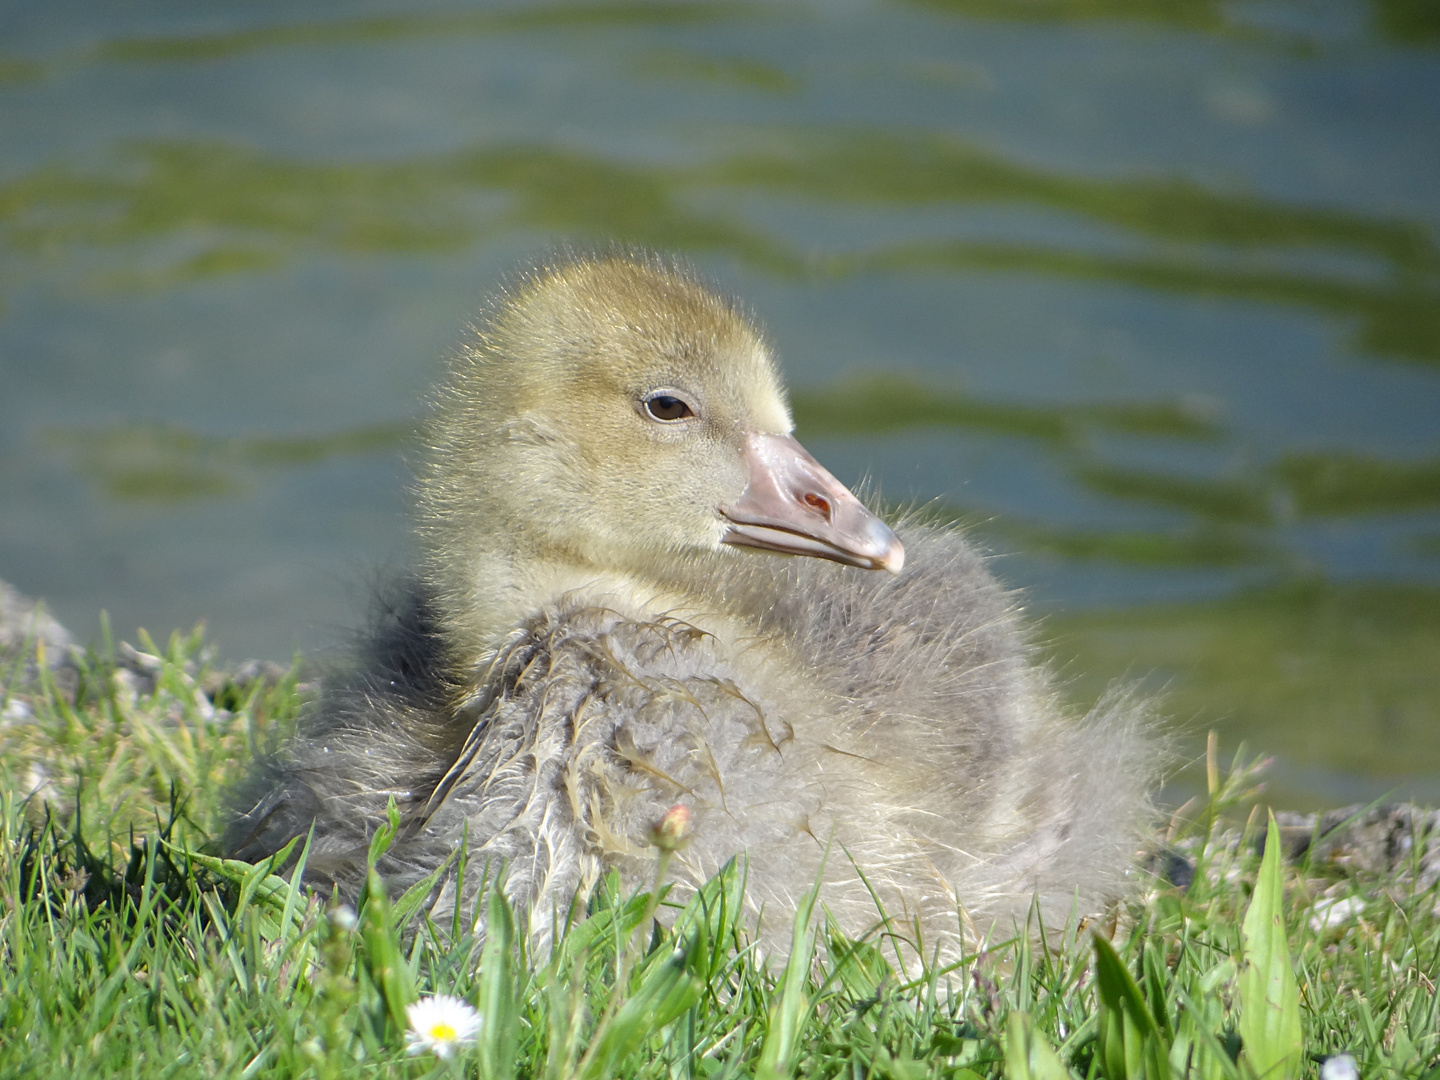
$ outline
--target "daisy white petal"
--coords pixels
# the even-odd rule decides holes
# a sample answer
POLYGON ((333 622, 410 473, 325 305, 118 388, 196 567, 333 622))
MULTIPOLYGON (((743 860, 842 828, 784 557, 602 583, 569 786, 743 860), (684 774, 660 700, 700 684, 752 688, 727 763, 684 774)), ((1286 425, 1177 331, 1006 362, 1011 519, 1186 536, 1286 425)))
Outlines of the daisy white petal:
POLYGON ((420 999, 407 1007, 406 1014, 410 1029, 406 1034, 407 1052, 412 1055, 431 1051, 441 1058, 448 1058, 454 1051, 468 1046, 473 1043, 480 1026, 480 1017, 475 1009, 463 1000, 449 995, 438 995, 420 999))

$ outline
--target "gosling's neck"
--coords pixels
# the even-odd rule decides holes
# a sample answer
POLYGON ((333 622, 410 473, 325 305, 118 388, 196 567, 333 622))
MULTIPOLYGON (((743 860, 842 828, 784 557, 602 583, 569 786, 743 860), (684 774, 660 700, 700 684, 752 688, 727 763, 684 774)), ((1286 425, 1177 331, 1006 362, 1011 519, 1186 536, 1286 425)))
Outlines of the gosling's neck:
POLYGON ((507 537, 487 535, 460 554, 431 555, 429 575, 456 658, 463 666, 484 665, 538 614, 552 606, 576 604, 608 608, 630 618, 653 619, 665 616, 703 620, 713 633, 715 620, 742 635, 745 615, 713 592, 715 576, 736 559, 765 558, 725 550, 648 558, 638 565, 618 565, 613 561, 601 562, 572 551, 523 547, 507 537))

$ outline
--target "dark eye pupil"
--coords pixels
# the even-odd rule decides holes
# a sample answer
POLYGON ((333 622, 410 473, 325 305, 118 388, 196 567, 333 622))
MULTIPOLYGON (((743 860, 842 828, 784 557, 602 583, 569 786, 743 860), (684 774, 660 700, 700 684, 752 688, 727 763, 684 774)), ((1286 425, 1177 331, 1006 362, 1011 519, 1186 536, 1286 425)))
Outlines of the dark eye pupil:
POLYGON ((658 420, 669 421, 681 419, 691 414, 691 410, 683 400, 673 396, 659 395, 649 399, 646 403, 647 410, 651 416, 658 420))

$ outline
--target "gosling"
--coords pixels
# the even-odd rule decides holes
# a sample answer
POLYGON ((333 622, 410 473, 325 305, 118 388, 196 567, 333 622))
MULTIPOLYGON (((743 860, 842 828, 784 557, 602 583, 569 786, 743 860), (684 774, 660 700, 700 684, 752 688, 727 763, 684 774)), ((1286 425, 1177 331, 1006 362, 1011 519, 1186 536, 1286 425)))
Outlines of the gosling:
POLYGON ((404 824, 377 868, 395 888, 411 886, 468 846, 464 881, 452 865, 434 903, 437 915, 469 901, 503 862, 505 891, 542 943, 555 920, 612 868, 633 888, 654 880, 653 828, 673 806, 687 807, 691 838, 669 863, 682 894, 742 855, 748 868, 748 901, 764 913, 762 937, 783 948, 796 902, 819 879, 828 911, 853 936, 873 930, 884 907, 893 925, 914 929, 928 954, 1022 925, 1033 902, 1051 926, 1103 908, 1126 890, 1156 771, 1156 749, 1141 708, 1119 693, 1082 718, 1064 717, 1008 594, 956 528, 902 518, 892 529, 798 444, 772 352, 743 312, 679 266, 647 254, 560 261, 523 277, 502 295, 433 398, 416 490, 419 566, 369 638, 353 676, 330 688, 284 755, 256 770, 225 845, 238 858, 261 859, 314 828, 306 875, 354 896, 364 876, 369 843, 393 798, 404 824))

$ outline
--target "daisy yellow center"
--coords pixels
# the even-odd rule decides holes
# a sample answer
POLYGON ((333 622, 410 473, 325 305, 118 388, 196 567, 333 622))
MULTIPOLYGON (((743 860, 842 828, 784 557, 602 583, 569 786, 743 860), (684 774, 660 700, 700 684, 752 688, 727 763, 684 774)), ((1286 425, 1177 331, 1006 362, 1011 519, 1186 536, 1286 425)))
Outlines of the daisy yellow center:
POLYGON ((441 1021, 432 1025, 429 1032, 430 1038, 437 1041, 453 1041, 456 1037, 457 1033, 455 1028, 451 1024, 441 1021))

